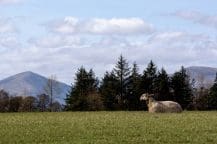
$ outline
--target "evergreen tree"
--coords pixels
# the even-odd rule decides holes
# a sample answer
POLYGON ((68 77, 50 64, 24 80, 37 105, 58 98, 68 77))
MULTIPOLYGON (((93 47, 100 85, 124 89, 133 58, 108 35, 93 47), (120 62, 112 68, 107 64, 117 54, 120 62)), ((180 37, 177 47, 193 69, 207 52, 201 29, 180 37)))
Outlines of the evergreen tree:
POLYGON ((162 68, 160 72, 158 72, 158 73, 155 84, 156 84, 155 87, 155 91, 157 96, 156 99, 159 100, 163 101, 164 100, 172 100, 172 97, 170 93, 170 80, 167 73, 166 72, 163 68, 162 68))
POLYGON ((126 107, 126 103, 127 87, 129 81, 130 69, 131 68, 129 68, 127 60, 121 55, 119 58, 119 59, 114 69, 115 74, 119 82, 119 92, 118 96, 119 102, 121 109, 124 109, 126 107))
POLYGON ((97 91, 97 86, 98 82, 96 78, 95 77, 93 70, 90 70, 88 73, 85 69, 85 68, 82 67, 77 71, 74 85, 71 88, 71 90, 68 95, 67 93, 66 104, 66 109, 69 110, 80 110, 80 111, 84 110, 88 110, 88 100, 87 102, 88 96, 89 94, 97 91))
POLYGON ((0 90, 0 112, 7 112, 9 109, 9 98, 10 98, 8 93, 6 91, 2 90, 0 90))
POLYGON ((113 71, 111 73, 107 72, 105 74, 102 80, 100 87, 100 92, 102 96, 105 109, 108 110, 116 110, 118 107, 118 102, 117 95, 119 94, 118 89, 119 91, 119 82, 113 71))
POLYGON ((175 72, 173 76, 171 81, 171 85, 173 89, 173 97, 174 101, 177 101, 182 107, 184 109, 188 108, 189 104, 193 103, 192 102, 192 91, 189 80, 189 76, 187 74, 185 69, 183 68, 185 67, 181 67, 181 70, 179 72, 175 72))
POLYGON ((134 62, 130 77, 129 78, 129 82, 127 88, 127 109, 130 110, 139 110, 141 108, 141 104, 140 100, 139 100, 142 93, 141 88, 140 90, 141 79, 141 75, 139 73, 139 69, 136 63, 137 62, 134 62))
POLYGON ((217 110, 217 72, 216 74, 216 78, 215 78, 213 86, 210 88, 209 98, 208 103, 208 107, 209 109, 213 109, 217 110))
POLYGON ((146 69, 147 70, 144 70, 142 78, 141 89, 143 89, 143 93, 155 93, 155 86, 157 75, 157 68, 153 62, 152 60, 151 60, 146 69))

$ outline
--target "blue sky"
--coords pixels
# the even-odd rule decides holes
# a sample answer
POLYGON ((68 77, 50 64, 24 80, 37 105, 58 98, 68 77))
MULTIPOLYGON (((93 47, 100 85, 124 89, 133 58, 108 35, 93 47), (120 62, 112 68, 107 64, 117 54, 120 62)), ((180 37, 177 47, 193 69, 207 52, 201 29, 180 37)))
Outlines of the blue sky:
POLYGON ((120 54, 122 54, 128 59, 129 63, 136 61, 140 66, 142 71, 151 59, 160 67, 164 67, 170 74, 179 69, 181 65, 187 66, 198 65, 217 67, 217 38, 216 34, 217 26, 217 1, 212 0, 208 2, 203 0, 139 0, 54 0, 0 0, 0 49, 1 57, 0 64, 1 68, 0 75, 0 79, 24 71, 31 71, 39 73, 46 76, 53 74, 57 75, 58 79, 69 84, 73 81, 73 77, 78 68, 83 65, 87 68, 93 68, 97 76, 101 77, 106 70, 111 70, 120 54))

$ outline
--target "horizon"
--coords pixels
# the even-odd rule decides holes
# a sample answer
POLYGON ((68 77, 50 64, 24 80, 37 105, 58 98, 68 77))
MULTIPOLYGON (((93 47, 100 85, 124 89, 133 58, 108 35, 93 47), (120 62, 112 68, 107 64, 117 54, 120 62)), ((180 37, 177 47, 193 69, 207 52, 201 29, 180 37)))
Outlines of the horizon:
MULTIPOLYGON (((52 75, 50 75, 46 76, 36 72, 32 71, 22 71, 24 72, 19 72, 12 75, 8 76, 4 78, 0 78, 0 82, 4 80, 12 77, 18 75, 26 73, 33 73, 34 75, 38 75, 47 79, 48 78, 52 75)), ((217 69, 217 68, 213 67, 201 66, 191 66, 187 67, 183 67, 186 69, 195 68, 206 68, 213 69, 217 69)), ((56 80, 59 82, 67 85, 70 86, 74 83, 74 79, 69 83, 67 83, 63 81, 59 80, 57 76, 56 78, 57 78, 56 80)), ((168 73, 166 74, 171 75, 173 74, 181 69, 182 68, 178 69, 175 71, 174 72, 174 73, 168 73)), ((96 77, 100 80, 104 77, 98 77, 96 74, 96 77)), ((161 69, 157 67, 157 70, 159 70, 161 69)), ((141 73, 139 74, 141 74, 143 70, 139 72, 141 73)))
POLYGON ((208 2, 200 0, 194 0, 190 1, 186 0, 181 1, 175 0, 154 1, 142 0, 129 1, 123 0, 116 1, 112 0, 98 0, 86 1, 82 0, 78 1, 74 0, 70 1, 64 0, 60 1, 56 0, 0 0, 0 50, 1 56, 0 67, 1 65, 0 80, 18 73, 27 71, 31 71, 47 77, 51 75, 56 75, 59 81, 69 84, 74 81, 74 75, 78 68, 83 66, 87 69, 93 69, 97 77, 102 77, 106 71, 111 71, 121 54, 127 59, 130 65, 136 60, 140 70, 144 70, 151 59, 159 68, 165 68, 168 73, 173 73, 178 70, 182 66, 186 67, 193 66, 217 67, 217 37, 216 33, 217 27, 217 1, 208 2))

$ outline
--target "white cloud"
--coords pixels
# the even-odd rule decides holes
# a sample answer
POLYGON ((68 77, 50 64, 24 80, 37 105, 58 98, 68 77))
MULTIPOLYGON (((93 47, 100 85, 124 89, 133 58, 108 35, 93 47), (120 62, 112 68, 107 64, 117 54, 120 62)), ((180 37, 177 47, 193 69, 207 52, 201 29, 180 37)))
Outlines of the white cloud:
POLYGON ((65 17, 63 21, 58 21, 52 22, 51 27, 49 26, 51 25, 48 26, 51 31, 59 33, 68 34, 74 33, 78 32, 80 28, 79 27, 79 20, 77 18, 71 17, 65 17))
POLYGON ((97 76, 102 76, 106 70, 111 70, 116 62, 120 54, 123 54, 130 62, 137 61, 140 66, 140 69, 143 70, 151 59, 161 68, 163 65, 169 73, 171 73, 179 69, 181 65, 187 66, 198 65, 216 66, 215 62, 217 61, 217 40, 202 34, 193 34, 177 31, 168 32, 159 32, 154 34, 149 38, 141 36, 134 39, 128 37, 114 36, 104 36, 96 39, 94 36, 94 42, 90 42, 91 37, 85 37, 85 39, 81 36, 59 35, 55 35, 37 39, 31 42, 30 43, 30 48, 18 53, 21 55, 20 59, 20 63, 23 63, 24 67, 48 75, 54 72, 64 81, 68 83, 72 82, 74 74, 81 65, 85 66, 87 68, 93 68, 97 76))
POLYGON ((142 19, 140 18, 119 18, 105 19, 95 18, 87 20, 82 20, 72 17, 67 17, 63 20, 53 21, 48 24, 47 27, 50 31, 63 34, 76 34, 80 33, 87 34, 110 35, 119 35, 144 34, 149 34, 153 32, 154 30, 153 26, 142 19))
POLYGON ((79 46, 81 42, 81 41, 80 37, 76 36, 70 36, 66 35, 66 36, 53 35, 49 35, 49 36, 38 38, 40 39, 35 38, 31 38, 28 42, 32 45, 37 46, 35 47, 50 48, 55 48, 70 47, 75 46, 79 47, 79 46))
POLYGON ((24 0, 0 0, 0 4, 16 4, 22 2, 24 0))
POLYGON ((145 34, 149 33, 149 34, 153 32, 153 27, 152 25, 147 23, 143 20, 139 18, 134 18, 122 19, 115 18, 111 19, 93 19, 89 21, 86 25, 86 29, 85 30, 90 33, 97 34, 124 34, 122 35, 129 34, 145 34))
POLYGON ((196 11, 178 11, 178 12, 171 14, 173 15, 181 18, 187 20, 192 21, 192 22, 200 24, 205 26, 212 27, 216 29, 217 29, 217 15, 206 15, 196 11))
MULTIPOLYGON (((103 76, 104 72, 113 68, 120 54, 123 54, 130 62, 137 61, 143 71, 148 62, 152 59, 159 67, 164 66, 169 73, 171 73, 180 68, 181 65, 187 66, 196 65, 200 65, 215 66, 217 59, 217 39, 201 34, 192 34, 181 31, 166 31, 162 32, 158 31, 153 32, 153 27, 146 26, 144 20, 135 18, 123 19, 98 19, 82 20, 71 17, 67 17, 62 21, 56 21, 53 23, 49 23, 51 33, 44 36, 40 36, 32 38, 21 48, 8 51, 7 48, 20 44, 16 35, 12 35, 0 37, 0 47, 5 47, 5 50, 0 49, 1 55, 1 59, 0 63, 2 71, 2 75, 11 75, 22 71, 31 70, 48 76, 51 74, 56 74, 60 80, 68 83, 69 84, 73 81, 73 77, 78 68, 82 65, 87 68, 93 68, 97 76, 103 76), (130 36, 128 35, 137 35, 135 36, 130 36)), ((15 30, 4 30, 4 33, 12 32, 15 30)), ((190 18, 195 16, 188 15, 186 17, 190 18)))
POLYGON ((4 48, 17 48, 21 47, 21 43, 19 41, 17 37, 12 35, 13 36, 0 36, 0 46, 4 48))
POLYGON ((13 23, 12 22, 10 18, 0 18, 0 34, 3 33, 15 33, 17 30, 13 23))

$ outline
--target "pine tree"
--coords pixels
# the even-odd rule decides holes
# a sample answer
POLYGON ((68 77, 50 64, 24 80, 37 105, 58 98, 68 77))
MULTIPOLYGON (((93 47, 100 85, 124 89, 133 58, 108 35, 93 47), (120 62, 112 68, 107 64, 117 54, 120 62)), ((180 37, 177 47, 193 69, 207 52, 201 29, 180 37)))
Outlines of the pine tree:
POLYGON ((208 103, 208 107, 209 109, 213 109, 217 110, 217 72, 216 74, 216 78, 215 78, 213 86, 210 88, 209 98, 208 103))
POLYGON ((139 73, 139 69, 136 63, 137 62, 134 62, 130 77, 129 78, 129 82, 127 88, 128 92, 127 90, 127 105, 128 103, 127 108, 129 110, 139 110, 141 104, 139 99, 142 93, 141 88, 140 90, 141 79, 141 75, 139 73))
POLYGON ((0 91, 0 112, 7 112, 9 108, 9 97, 10 99, 9 93, 5 92, 7 91, 1 90, 0 91))
POLYGON ((105 74, 102 80, 100 87, 100 92, 103 98, 103 100, 104 106, 106 110, 116 110, 118 107, 118 101, 117 96, 119 92, 118 91, 119 86, 119 82, 113 71, 111 73, 107 72, 105 74))
POLYGON ((127 60, 121 55, 119 58, 119 59, 114 69, 115 74, 119 82, 119 100, 120 108, 123 109, 127 106, 125 104, 126 101, 127 87, 129 79, 130 72, 130 68, 129 68, 127 60))
POLYGON ((155 93, 155 86, 157 75, 157 68, 153 62, 152 60, 151 60, 146 69, 147 70, 144 70, 142 78, 141 89, 143 89, 143 93, 155 93))
POLYGON ((166 71, 162 68, 160 72, 159 70, 156 80, 155 91, 157 96, 156 99, 159 100, 172 100, 172 97, 170 93, 170 80, 166 71))
POLYGON ((184 109, 188 108, 189 104, 193 103, 192 102, 192 95, 193 97, 192 91, 189 80, 189 76, 187 74, 185 69, 183 68, 185 67, 181 67, 181 70, 179 72, 175 72, 173 76, 171 81, 171 85, 173 89, 174 93, 173 91, 173 97, 174 101, 177 101, 182 107, 184 109))
POLYGON ((71 90, 68 95, 67 93, 66 104, 67 104, 66 107, 67 110, 81 110, 79 111, 85 110, 89 110, 88 99, 89 94, 92 94, 93 92, 97 92, 97 86, 98 82, 96 78, 95 77, 93 70, 90 70, 88 73, 85 69, 85 68, 82 67, 77 71, 74 85, 71 88, 71 90))

